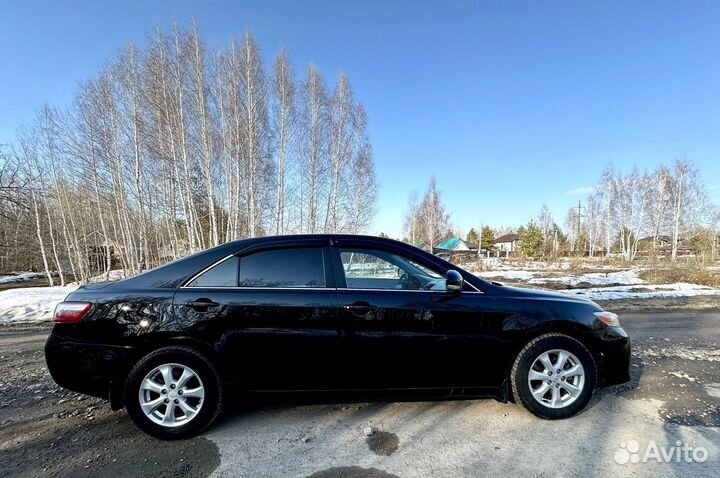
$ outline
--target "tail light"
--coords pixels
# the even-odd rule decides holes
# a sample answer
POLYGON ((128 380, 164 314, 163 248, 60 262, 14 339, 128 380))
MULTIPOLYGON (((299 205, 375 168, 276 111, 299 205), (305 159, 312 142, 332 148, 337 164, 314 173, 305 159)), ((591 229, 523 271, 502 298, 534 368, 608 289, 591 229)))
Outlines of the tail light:
POLYGON ((618 315, 610 312, 604 311, 599 312, 595 312, 594 315, 602 322, 607 326, 618 327, 620 326, 618 315))
POLYGON ((90 310, 93 304, 86 302, 61 302, 56 307, 54 313, 54 323, 78 323, 90 310))

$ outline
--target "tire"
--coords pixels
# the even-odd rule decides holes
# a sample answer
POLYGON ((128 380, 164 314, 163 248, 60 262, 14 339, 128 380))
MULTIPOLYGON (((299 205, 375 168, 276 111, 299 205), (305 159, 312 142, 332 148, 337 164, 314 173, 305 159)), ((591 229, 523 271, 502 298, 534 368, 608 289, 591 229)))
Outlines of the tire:
POLYGON ((593 356, 581 342, 564 334, 552 333, 542 335, 530 341, 518 354, 511 369, 510 379, 515 400, 531 413, 538 417, 551 420, 568 418, 575 415, 584 409, 591 399, 597 384, 597 368, 593 356), (557 374, 559 362, 562 362, 562 372, 557 374))
POLYGON ((129 373, 124 390, 125 407, 132 420, 141 430, 154 437, 166 440, 185 439, 198 434, 211 424, 221 412, 223 403, 223 386, 217 370, 210 360, 199 352, 187 347, 178 346, 159 349, 142 358, 129 373))

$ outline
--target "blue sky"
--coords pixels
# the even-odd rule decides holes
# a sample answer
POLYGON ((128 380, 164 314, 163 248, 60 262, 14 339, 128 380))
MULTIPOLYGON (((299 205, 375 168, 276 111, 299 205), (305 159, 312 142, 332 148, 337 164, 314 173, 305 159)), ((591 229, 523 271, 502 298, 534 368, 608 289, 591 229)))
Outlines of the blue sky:
POLYGON ((318 65, 329 81, 342 69, 349 74, 357 95, 367 107, 380 187, 379 212, 372 231, 401 235, 402 216, 411 190, 421 193, 430 177, 435 175, 454 222, 462 231, 481 224, 508 226, 527 222, 546 203, 562 224, 567 209, 586 196, 577 193, 594 184, 608 161, 621 170, 650 169, 681 154, 696 161, 716 202, 720 202, 720 16, 720 2, 604 1, 595 3, 571 1, 538 2, 301 1, 227 1, 184 2, 152 1, 94 2, 7 1, 0 16, 0 142, 11 142, 16 126, 30 120, 44 101, 60 106, 69 102, 77 82, 91 77, 127 41, 142 43, 155 24, 168 25, 174 17, 187 25, 194 17, 211 46, 222 46, 248 29, 256 34, 267 61, 285 45, 299 73, 311 62, 318 65))

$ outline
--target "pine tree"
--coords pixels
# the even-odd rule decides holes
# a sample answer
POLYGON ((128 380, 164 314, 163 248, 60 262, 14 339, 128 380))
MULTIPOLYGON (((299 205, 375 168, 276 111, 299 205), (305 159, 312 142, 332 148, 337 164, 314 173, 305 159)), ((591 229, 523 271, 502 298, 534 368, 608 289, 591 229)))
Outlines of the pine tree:
POLYGON ((519 246, 524 255, 532 257, 537 257, 543 254, 543 240, 542 231, 532 219, 528 224, 520 233, 520 244, 519 246))
POLYGON ((483 226, 481 233, 481 240, 480 245, 481 249, 488 250, 495 250, 495 240, 496 238, 493 230, 488 226, 483 226))
POLYGON ((466 236, 466 242, 470 243, 477 244, 479 239, 477 231, 473 228, 471 228, 468 232, 466 236))

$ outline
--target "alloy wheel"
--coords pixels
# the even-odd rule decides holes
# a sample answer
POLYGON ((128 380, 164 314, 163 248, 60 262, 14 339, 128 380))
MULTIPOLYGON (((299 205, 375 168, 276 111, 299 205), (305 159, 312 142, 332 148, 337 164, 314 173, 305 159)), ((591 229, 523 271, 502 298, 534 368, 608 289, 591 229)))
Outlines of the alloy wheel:
POLYGON ((528 382, 531 394, 537 402, 548 408, 557 409, 563 408, 576 401, 582 392, 585 384, 585 371, 580 360, 573 354, 563 349, 554 349, 541 353, 533 362, 528 373, 528 382))
POLYGON ((168 363, 156 367, 147 374, 140 384, 139 401, 142 410, 149 419, 159 425, 166 427, 175 427, 185 425, 196 417, 203 405, 205 395, 205 391, 202 381, 197 373, 188 366, 175 363, 168 363))

